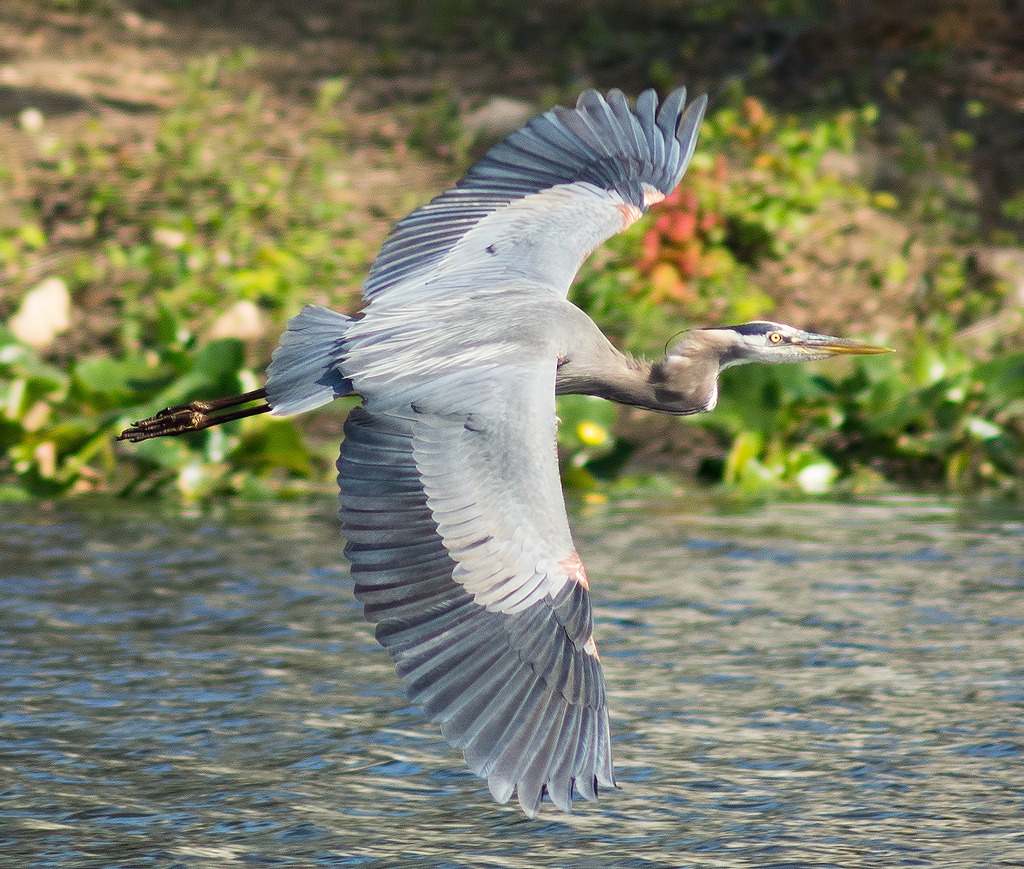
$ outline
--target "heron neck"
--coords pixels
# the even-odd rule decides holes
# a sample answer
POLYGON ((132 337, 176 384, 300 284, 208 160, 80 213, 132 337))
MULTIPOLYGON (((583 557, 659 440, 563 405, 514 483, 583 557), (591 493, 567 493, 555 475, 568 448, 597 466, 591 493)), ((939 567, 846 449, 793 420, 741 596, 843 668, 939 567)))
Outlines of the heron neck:
POLYGON ((717 379, 719 371, 717 362, 701 361, 667 357, 655 363, 633 359, 618 353, 616 358, 607 360, 607 364, 580 368, 567 364, 559 368, 556 383, 556 394, 582 394, 600 397, 622 404, 675 415, 688 415, 711 410, 717 401, 717 379))

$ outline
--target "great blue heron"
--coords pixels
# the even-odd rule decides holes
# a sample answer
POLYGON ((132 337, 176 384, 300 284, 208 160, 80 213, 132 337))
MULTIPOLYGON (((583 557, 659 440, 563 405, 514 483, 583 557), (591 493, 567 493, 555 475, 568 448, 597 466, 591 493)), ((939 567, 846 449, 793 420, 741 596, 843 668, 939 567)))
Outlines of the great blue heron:
POLYGON ((269 367, 266 388, 245 395, 169 409, 126 430, 120 437, 131 441, 192 431, 264 411, 289 416, 355 393, 363 403, 348 415, 338 466, 342 523, 357 596, 415 702, 423 708, 502 804, 515 794, 526 815, 535 816, 545 792, 557 807, 569 812, 574 792, 595 800, 598 786, 614 786, 606 692, 594 637, 588 579, 569 533, 556 456, 555 394, 587 394, 679 416, 707 411, 715 406, 721 369, 744 362, 783 362, 883 352, 883 348, 766 322, 689 331, 655 364, 633 360, 613 347, 590 318, 566 299, 570 283, 587 254, 677 187, 693 152, 707 98, 686 104, 682 87, 660 104, 650 89, 631 107, 620 91, 582 93, 574 109, 556 106, 490 150, 456 186, 400 221, 381 250, 363 287, 364 309, 354 318, 309 305, 290 321, 269 367))

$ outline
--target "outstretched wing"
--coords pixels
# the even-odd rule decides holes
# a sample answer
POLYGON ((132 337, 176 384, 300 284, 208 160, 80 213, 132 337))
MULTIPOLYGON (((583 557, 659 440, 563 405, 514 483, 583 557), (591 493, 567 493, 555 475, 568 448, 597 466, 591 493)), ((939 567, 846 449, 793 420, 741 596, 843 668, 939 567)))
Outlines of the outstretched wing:
POLYGON ((349 414, 339 464, 342 521, 358 597, 407 685, 409 696, 437 722, 448 741, 462 750, 471 769, 487 779, 494 798, 505 803, 515 791, 526 814, 535 815, 545 791, 562 810, 570 810, 574 786, 585 798, 595 799, 597 785, 614 786, 605 688, 592 633, 592 618, 586 577, 571 540, 562 497, 555 450, 554 359, 517 368, 489 369, 437 388, 404 411, 358 408, 349 414))
MULTIPOLYGON (((706 101, 703 97, 684 109, 685 91, 680 88, 660 106, 650 90, 631 108, 620 92, 582 94, 575 109, 557 108, 540 116, 489 152, 457 186, 401 221, 382 250, 364 286, 364 316, 347 324, 340 346, 340 374, 365 401, 348 416, 339 464, 342 521, 358 597, 407 684, 409 696, 432 717, 502 803, 516 793, 525 812, 534 815, 545 792, 566 811, 574 791, 593 799, 598 785, 614 786, 605 688, 594 641, 587 580, 567 525, 557 466, 554 391, 556 364, 597 328, 562 298, 586 254, 676 187, 690 159, 706 101)), ((325 387, 335 382, 323 376, 314 382, 325 387)))
POLYGON ((595 91, 582 92, 574 109, 557 107, 534 119, 493 148, 453 187, 399 222, 381 250, 363 287, 367 302, 387 296, 399 301, 431 293, 448 294, 472 287, 489 278, 521 278, 543 284, 564 295, 585 257, 599 244, 637 219, 648 205, 663 198, 677 186, 692 156, 707 100, 703 95, 684 109, 686 90, 682 87, 670 94, 659 108, 654 90, 642 92, 633 109, 619 90, 611 90, 606 98, 595 91))

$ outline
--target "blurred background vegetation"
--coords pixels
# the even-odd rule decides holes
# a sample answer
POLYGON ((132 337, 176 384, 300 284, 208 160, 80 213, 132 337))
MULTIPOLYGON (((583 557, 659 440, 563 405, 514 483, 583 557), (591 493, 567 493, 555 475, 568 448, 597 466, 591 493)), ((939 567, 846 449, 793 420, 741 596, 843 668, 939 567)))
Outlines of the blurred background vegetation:
POLYGON ((330 483, 343 417, 338 406, 296 421, 255 418, 185 438, 115 446, 113 438, 125 425, 170 405, 255 388, 285 321, 307 301, 354 311, 361 279, 391 223, 453 182, 490 143, 555 102, 571 103, 583 87, 666 90, 681 82, 713 98, 697 153, 681 191, 588 262, 572 296, 623 349, 654 355, 682 328, 765 317, 890 345, 895 355, 813 366, 748 367, 726 373, 718 410, 681 421, 574 396, 559 405, 565 482, 597 498, 611 486, 676 485, 680 474, 754 493, 813 493, 925 488, 1021 497, 1024 487, 1024 7, 1022 0, 632 0, 552 0, 523 4, 458 0, 255 2, 176 0, 8 0, 0 11, 0 500, 97 490, 203 497, 226 492, 283 496, 330 483))

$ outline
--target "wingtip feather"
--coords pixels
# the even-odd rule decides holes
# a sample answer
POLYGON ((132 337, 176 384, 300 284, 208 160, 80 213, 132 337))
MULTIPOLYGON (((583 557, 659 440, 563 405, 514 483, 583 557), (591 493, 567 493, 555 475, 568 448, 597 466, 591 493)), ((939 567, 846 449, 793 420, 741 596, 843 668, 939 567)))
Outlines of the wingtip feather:
POLYGON ((657 124, 667 138, 674 138, 679 122, 682 109, 686 99, 687 91, 686 86, 681 86, 669 94, 662 103, 657 115, 657 124))

